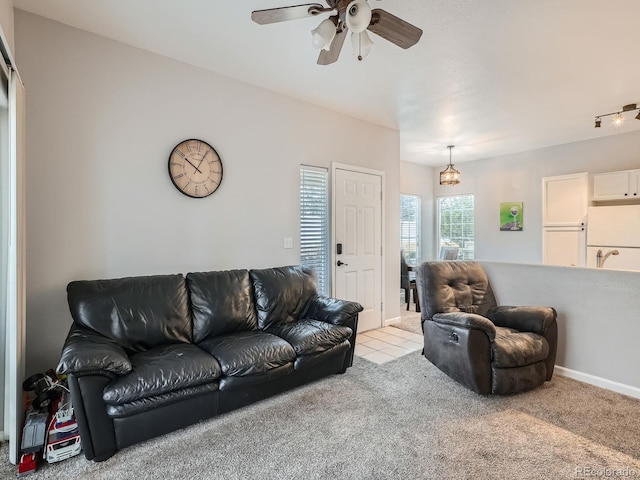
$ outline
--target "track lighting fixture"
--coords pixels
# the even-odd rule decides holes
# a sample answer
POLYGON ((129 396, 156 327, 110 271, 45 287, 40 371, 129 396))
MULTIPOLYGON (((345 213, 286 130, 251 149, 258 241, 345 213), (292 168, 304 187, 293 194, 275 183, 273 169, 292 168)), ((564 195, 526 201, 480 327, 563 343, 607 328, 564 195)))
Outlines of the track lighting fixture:
POLYGON ((614 119, 613 124, 616 127, 622 126, 624 123, 624 118, 623 113, 631 111, 638 111, 638 113, 635 117, 636 120, 640 120, 640 107, 636 106, 638 105, 634 103, 623 106, 621 111, 609 113, 601 115, 597 115, 595 118, 595 128, 600 128, 601 126, 602 117, 605 117, 615 115, 614 119))
POLYGON ((451 145, 447 147, 450 153, 450 160, 449 164, 446 169, 440 172, 440 185, 448 185, 452 186, 456 185, 460 183, 460 172, 454 168, 451 162, 451 155, 453 147, 455 146, 451 145))

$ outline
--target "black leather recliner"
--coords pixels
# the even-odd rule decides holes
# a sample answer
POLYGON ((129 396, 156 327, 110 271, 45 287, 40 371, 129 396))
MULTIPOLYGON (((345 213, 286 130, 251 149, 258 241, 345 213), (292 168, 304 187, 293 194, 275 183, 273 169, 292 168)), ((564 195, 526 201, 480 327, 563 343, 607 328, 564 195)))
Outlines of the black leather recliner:
POLYGON ((331 374, 344 372, 352 363, 360 304, 317 295, 315 275, 309 267, 292 266, 259 270, 242 270, 166 275, 72 282, 67 287, 70 310, 74 321, 65 343, 57 372, 67 375, 86 459, 104 460, 122 448, 217 415, 331 374))
POLYGON ((446 374, 468 388, 480 394, 509 394, 533 389, 552 378, 557 350, 557 333, 556 310, 550 307, 524 307, 498 306, 486 273, 479 263, 467 261, 424 262, 418 267, 416 280, 422 311, 425 357, 446 374))

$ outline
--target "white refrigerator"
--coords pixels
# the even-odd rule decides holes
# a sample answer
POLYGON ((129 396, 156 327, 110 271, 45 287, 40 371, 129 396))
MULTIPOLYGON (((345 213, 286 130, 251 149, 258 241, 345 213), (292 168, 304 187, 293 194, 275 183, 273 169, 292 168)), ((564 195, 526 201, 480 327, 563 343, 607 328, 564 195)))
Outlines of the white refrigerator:
POLYGON ((587 267, 602 268, 620 270, 635 270, 640 271, 640 205, 620 205, 616 206, 604 206, 590 207, 588 211, 587 250, 587 267))
POLYGON ((549 265, 582 267, 586 265, 586 231, 588 200, 588 173, 579 173, 575 174, 543 178, 543 236, 542 240, 543 250, 543 264, 549 265))

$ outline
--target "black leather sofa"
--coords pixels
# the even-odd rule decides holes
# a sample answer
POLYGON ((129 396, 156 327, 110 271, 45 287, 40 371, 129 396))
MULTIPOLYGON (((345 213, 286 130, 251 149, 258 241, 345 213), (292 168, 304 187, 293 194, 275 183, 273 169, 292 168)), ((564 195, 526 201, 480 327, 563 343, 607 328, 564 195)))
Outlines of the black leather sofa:
POLYGON ((57 372, 67 376, 86 458, 101 461, 113 455, 117 450, 237 408, 331 374, 343 373, 352 365, 358 316, 363 307, 357 303, 317 295, 315 277, 311 269, 299 266, 257 270, 240 270, 142 277, 71 282, 66 289, 73 322, 64 346, 57 372))

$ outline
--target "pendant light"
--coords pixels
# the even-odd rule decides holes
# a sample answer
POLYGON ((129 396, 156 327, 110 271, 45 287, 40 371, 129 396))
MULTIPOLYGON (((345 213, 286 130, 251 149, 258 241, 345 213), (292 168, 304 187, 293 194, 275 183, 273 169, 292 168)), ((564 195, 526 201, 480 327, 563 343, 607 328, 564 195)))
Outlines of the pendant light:
POLYGON ((450 153, 450 160, 449 164, 446 169, 440 172, 440 185, 448 185, 452 186, 456 185, 460 183, 460 172, 454 168, 451 162, 451 158, 452 150, 455 146, 451 145, 447 147, 450 153))

